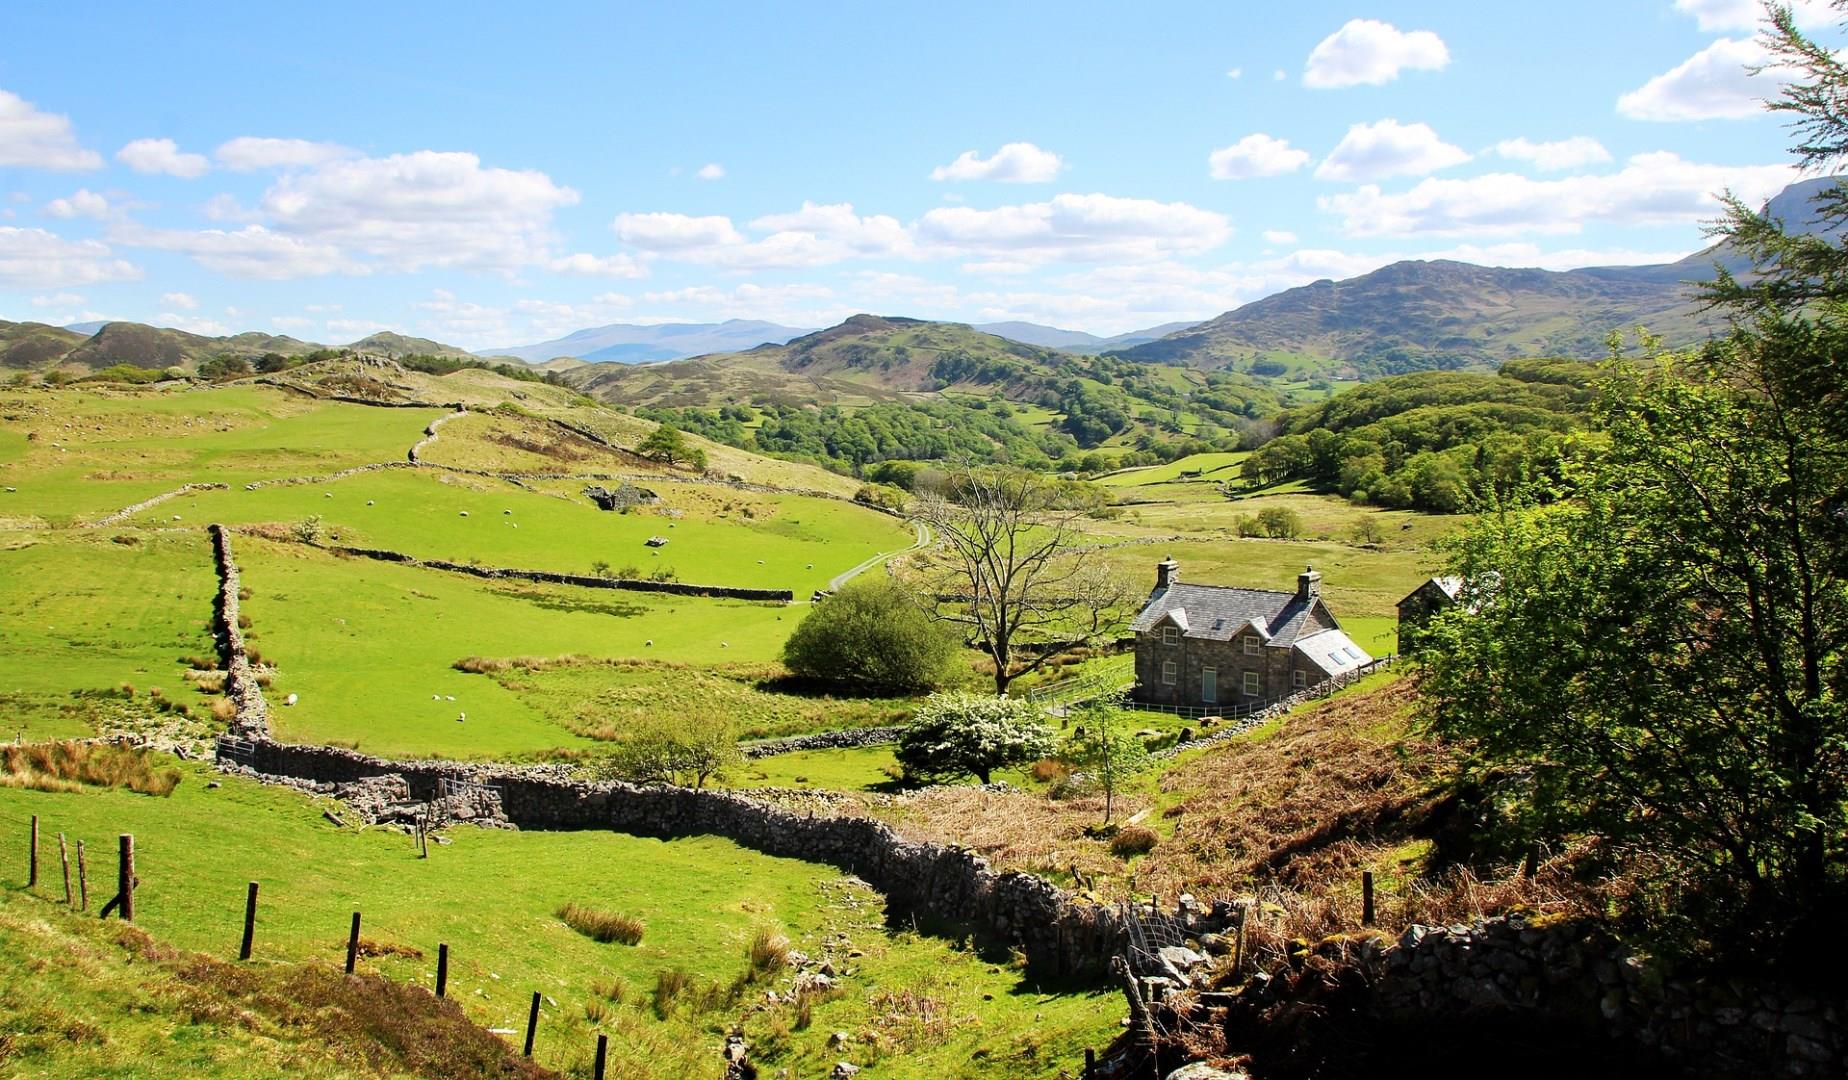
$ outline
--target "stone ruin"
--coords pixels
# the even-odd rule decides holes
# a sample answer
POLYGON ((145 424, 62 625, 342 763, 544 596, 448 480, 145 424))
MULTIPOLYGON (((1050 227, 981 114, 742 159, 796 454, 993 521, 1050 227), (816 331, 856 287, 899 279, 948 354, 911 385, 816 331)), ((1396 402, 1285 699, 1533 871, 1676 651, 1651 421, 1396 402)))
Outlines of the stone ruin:
POLYGON ((626 512, 639 505, 655 505, 661 501, 659 495, 650 489, 625 482, 612 489, 597 485, 590 485, 583 489, 583 494, 591 500, 600 510, 607 511, 626 512))

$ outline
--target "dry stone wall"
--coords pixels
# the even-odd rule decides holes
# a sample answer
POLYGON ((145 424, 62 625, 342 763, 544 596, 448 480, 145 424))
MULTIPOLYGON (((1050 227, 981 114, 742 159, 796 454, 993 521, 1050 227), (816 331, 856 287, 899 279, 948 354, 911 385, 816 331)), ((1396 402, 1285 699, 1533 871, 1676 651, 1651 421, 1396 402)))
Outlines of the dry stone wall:
POLYGON ((249 658, 240 622, 240 577, 231 546, 231 534, 223 525, 214 523, 209 528, 215 567, 220 583, 215 605, 215 633, 221 660, 226 672, 225 693, 234 704, 233 733, 244 738, 267 738, 269 733, 269 713, 267 703, 249 658))
POLYGON ((486 567, 440 560, 419 559, 408 554, 381 549, 329 546, 324 549, 337 554, 460 573, 486 579, 522 580, 584 587, 665 593, 679 595, 787 603, 793 600, 793 591, 785 589, 761 589, 578 575, 523 569, 486 567))
POLYGON ((467 415, 467 409, 458 403, 452 407, 455 411, 434 420, 424 428, 424 437, 412 446, 407 453, 407 460, 412 463, 418 463, 420 453, 438 438, 440 427, 452 420, 467 415))
POLYGON ((803 735, 761 740, 740 744, 740 751, 746 759, 755 759, 808 750, 847 749, 895 743, 904 729, 901 725, 838 730, 803 735))
POLYGON ((195 491, 222 490, 227 488, 227 484, 215 482, 189 483, 174 490, 162 493, 114 512, 88 524, 89 528, 101 528, 116 525, 148 509, 172 499, 195 491))

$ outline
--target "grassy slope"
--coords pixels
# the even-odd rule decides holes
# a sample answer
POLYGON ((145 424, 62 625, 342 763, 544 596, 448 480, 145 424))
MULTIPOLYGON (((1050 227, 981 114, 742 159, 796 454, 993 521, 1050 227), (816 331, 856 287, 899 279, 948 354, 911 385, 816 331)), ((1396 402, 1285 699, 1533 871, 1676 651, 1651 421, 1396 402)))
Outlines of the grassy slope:
MULTIPOLYGON (((364 937, 422 950, 424 957, 385 956, 362 963, 395 981, 430 984, 436 944, 451 944, 451 992, 477 1022, 493 1028, 521 1028, 531 990, 546 993, 537 1059, 552 1067, 583 1065, 595 1038, 583 1012, 595 982, 617 978, 631 986, 630 1003, 603 1023, 623 1064, 615 1075, 672 1077, 715 1073, 721 1037, 736 1008, 660 1021, 642 1010, 657 971, 679 966, 704 979, 728 981, 744 967, 745 945, 760 926, 781 929, 803 950, 819 956, 824 934, 844 933, 860 951, 844 999, 816 1006, 813 1027, 784 1035, 785 1059, 807 1076, 837 1057, 871 1057, 871 1050, 829 1051, 827 1033, 876 1029, 885 990, 937 993, 959 1024, 943 1038, 886 1058, 880 1073, 891 1076, 1053 1076, 1086 1044, 1099 1045, 1113 1033, 1120 1003, 1103 991, 1041 998, 1015 974, 933 940, 884 932, 877 898, 827 868, 758 855, 716 838, 658 841, 602 832, 542 833, 457 829, 423 861, 401 833, 334 829, 314 805, 293 793, 232 778, 208 790, 208 772, 189 766, 187 779, 169 800, 96 790, 77 795, 0 789, 0 863, 12 888, 24 859, 25 816, 41 814, 44 829, 89 841, 93 875, 115 832, 135 832, 138 870, 137 917, 142 928, 178 946, 226 957, 235 950, 246 881, 263 885, 256 950, 261 960, 340 962, 350 912, 361 910, 364 937), (568 900, 641 916, 648 926, 639 947, 597 944, 562 925, 553 912, 568 900), (1059 1048, 1058 1058, 1021 1055, 1042 1043, 1059 1048), (970 1058, 979 1046, 990 1050, 985 1061, 970 1058)), ((766 1040, 775 1015, 759 1011, 747 1023, 754 1040, 766 1040)))

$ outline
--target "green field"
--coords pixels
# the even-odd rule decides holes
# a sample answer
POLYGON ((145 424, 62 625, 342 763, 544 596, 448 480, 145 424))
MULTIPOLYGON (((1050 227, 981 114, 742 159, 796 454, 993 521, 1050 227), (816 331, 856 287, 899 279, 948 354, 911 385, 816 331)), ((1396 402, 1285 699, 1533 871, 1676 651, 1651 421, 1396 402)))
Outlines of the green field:
POLYGON ((1239 480, 1237 465, 1250 455, 1247 451, 1187 455, 1165 464, 1129 469, 1102 477, 1096 482, 1105 486, 1118 489, 1142 487, 1179 481, 1198 481, 1212 483, 1239 480))
POLYGON ((88 841, 94 903, 116 833, 136 836, 138 924, 166 942, 223 957, 234 957, 247 881, 261 883, 257 960, 340 963, 351 912, 359 910, 365 938, 421 951, 421 956, 384 955, 362 963, 394 980, 431 984, 437 944, 451 945, 450 993, 485 1027, 520 1030, 532 991, 546 994, 536 1058, 552 1068, 585 1064, 600 1025, 623 1065, 614 1076, 716 1075, 723 1032, 763 988, 746 989, 738 1002, 703 1014, 684 1008, 662 1022, 648 1006, 657 971, 680 967, 703 981, 729 982, 746 967, 745 948, 757 928, 787 933, 798 948, 820 957, 828 934, 846 935, 858 957, 836 942, 837 961, 850 969, 842 998, 818 1004, 806 1030, 777 1027, 782 1010, 750 1012, 744 1022, 763 1063, 815 1076, 839 1058, 870 1064, 879 1054, 867 1043, 832 1051, 824 1044, 833 1030, 904 1035, 912 1018, 885 1015, 906 994, 927 997, 953 1023, 886 1046, 878 1071, 889 1076, 1056 1076, 1089 1046, 1100 1046, 1114 1035, 1121 1003, 1113 991, 1039 993, 1016 971, 933 939, 885 931, 879 898, 829 868, 764 856, 713 837, 660 841, 604 832, 533 833, 463 828, 421 860, 408 837, 391 831, 338 829, 321 819, 319 806, 291 791, 227 777, 208 789, 209 771, 189 765, 179 790, 166 800, 111 790, 62 795, 0 787, 0 878, 14 891, 23 883, 27 817, 39 814, 45 832, 88 841), (567 900, 639 916, 647 926, 640 945, 598 944, 566 927, 553 914, 567 900), (584 1016, 594 982, 626 983, 629 999, 598 1026, 584 1016))
POLYGON ((164 503, 136 519, 149 526, 179 514, 183 521, 240 524, 267 522, 294 523, 315 514, 323 519, 327 543, 391 549, 426 558, 582 574, 604 561, 620 576, 648 576, 665 570, 685 582, 758 588, 788 588, 804 599, 836 574, 872 556, 908 547, 913 535, 900 521, 848 502, 793 495, 768 495, 695 485, 653 483, 663 505, 625 513, 601 511, 578 491, 585 485, 557 484, 557 494, 533 492, 504 481, 408 468, 358 474, 333 483, 191 493, 164 503), (652 549, 644 542, 659 535, 669 544, 652 549))

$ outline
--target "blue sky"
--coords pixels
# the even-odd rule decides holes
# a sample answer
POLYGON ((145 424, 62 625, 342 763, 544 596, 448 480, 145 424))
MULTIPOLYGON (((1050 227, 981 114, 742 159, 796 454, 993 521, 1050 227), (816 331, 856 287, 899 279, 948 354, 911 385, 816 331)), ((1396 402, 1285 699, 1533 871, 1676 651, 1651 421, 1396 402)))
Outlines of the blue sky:
POLYGON ((1259 5, 1207 4, 652 5, 318 4, 308 16, 287 5, 14 5, 0 39, 0 318, 58 322, 121 317, 215 334, 255 328, 337 343, 386 327, 476 348, 533 342, 597 323, 762 319, 819 327, 859 310, 981 322, 1020 318, 1104 334, 1212 315, 1284 288, 1417 256, 1548 267, 1663 261, 1698 249, 1719 187, 1762 199, 1791 180, 1784 129, 1754 101, 1775 93, 1775 72, 1748 79, 1757 9, 1750 0, 1259 5))

